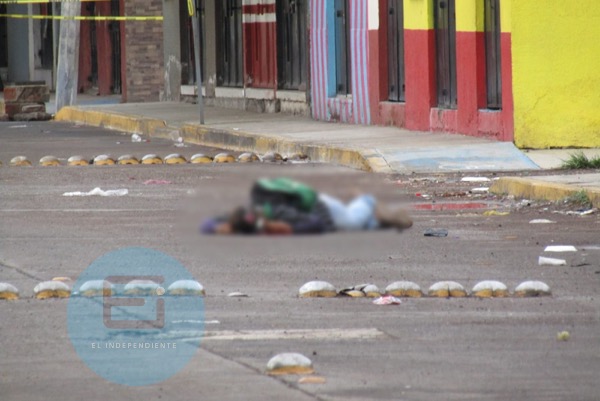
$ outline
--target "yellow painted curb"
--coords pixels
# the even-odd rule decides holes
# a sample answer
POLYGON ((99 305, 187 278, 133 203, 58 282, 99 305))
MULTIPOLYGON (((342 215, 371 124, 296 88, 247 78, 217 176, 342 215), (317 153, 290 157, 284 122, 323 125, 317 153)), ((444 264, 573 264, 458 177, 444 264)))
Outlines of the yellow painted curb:
POLYGON ((192 143, 244 152, 250 151, 264 153, 275 151, 284 154, 302 153, 308 156, 312 161, 332 163, 368 171, 389 172, 377 166, 370 163, 359 150, 332 147, 325 145, 314 145, 295 142, 286 138, 276 137, 270 137, 239 131, 218 129, 208 126, 185 124, 180 129, 180 135, 186 143, 192 143))
POLYGON ((154 135, 158 130, 166 128, 166 123, 162 120, 149 118, 140 116, 120 114, 115 112, 107 112, 92 110, 87 110, 70 106, 62 108, 55 116, 55 121, 63 121, 83 124, 91 126, 100 127, 131 133, 154 135))
POLYGON ((585 191, 594 207, 600 207, 600 188, 589 188, 572 185, 554 183, 535 179, 516 177, 502 177, 494 182, 490 188, 490 192, 497 194, 509 194, 516 197, 537 200, 541 200, 556 201, 564 199, 580 191, 585 191))
MULTIPOLYGON (((269 137, 241 131, 228 130, 194 124, 185 124, 179 130, 180 137, 186 142, 208 146, 218 147, 234 151, 245 152, 249 151, 263 153, 275 151, 284 154, 300 153, 306 155, 311 161, 332 163, 371 172, 389 173, 394 172, 385 159, 375 150, 365 151, 349 148, 340 148, 327 145, 316 145, 296 142, 287 138, 277 137, 269 137)), ((70 106, 62 108, 55 116, 55 120, 106 128, 131 133, 143 134, 153 137, 170 139, 171 135, 165 121, 140 116, 121 114, 117 112, 86 109, 70 106)))

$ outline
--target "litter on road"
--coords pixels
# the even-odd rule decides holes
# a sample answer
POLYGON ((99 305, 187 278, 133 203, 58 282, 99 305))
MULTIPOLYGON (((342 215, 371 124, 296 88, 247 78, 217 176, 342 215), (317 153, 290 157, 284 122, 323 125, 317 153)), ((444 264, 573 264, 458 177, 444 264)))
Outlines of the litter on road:
POLYGON ((373 304, 380 305, 398 305, 402 303, 401 299, 390 295, 386 295, 378 298, 373 301, 373 304))
POLYGON ((492 181, 488 178, 486 177, 476 177, 466 176, 468 177, 464 177, 460 180, 463 182, 488 182, 492 181))
POLYGON ((534 219, 528 222, 531 224, 552 224, 557 222, 551 220, 545 219, 534 219))
POLYGON ((97 187, 92 190, 88 192, 82 192, 78 191, 74 192, 67 192, 63 193, 63 196, 71 197, 76 196, 109 196, 107 197, 115 196, 123 196, 128 194, 128 189, 124 189, 104 190, 98 187, 97 187))
POLYGON ((425 230, 424 235, 424 236, 431 237, 447 237, 448 235, 448 230, 443 228, 429 228, 425 230))
POLYGON ((538 263, 538 265, 543 266, 543 265, 560 266, 566 265, 566 260, 562 259, 552 258, 547 257, 539 256, 538 263))
POLYGON ((550 245, 552 246, 547 246, 544 250, 544 252, 577 252, 577 250, 574 246, 568 245, 550 245))

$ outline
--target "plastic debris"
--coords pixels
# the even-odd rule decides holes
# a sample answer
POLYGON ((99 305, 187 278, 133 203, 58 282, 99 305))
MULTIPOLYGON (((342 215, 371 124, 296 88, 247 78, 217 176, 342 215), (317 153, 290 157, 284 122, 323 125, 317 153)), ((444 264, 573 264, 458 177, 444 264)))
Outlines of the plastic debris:
POLYGON ((472 182, 470 183, 477 182, 488 182, 492 181, 488 178, 486 177, 482 177, 466 176, 468 177, 464 177, 460 180, 463 182, 472 182))
POLYGON ((168 286, 167 291, 168 294, 174 296, 205 296, 205 290, 203 286, 198 282, 194 280, 178 280, 168 286))
POLYGON ((195 154, 191 157, 190 162, 193 164, 198 164, 211 163, 213 162, 213 158, 209 156, 202 154, 198 153, 200 154, 195 154))
POLYGON ((470 192, 475 193, 485 193, 489 192, 489 187, 477 187, 470 190, 472 191, 470 192))
POLYGON ((486 211, 482 214, 485 216, 505 216, 510 214, 510 212, 502 212, 495 210, 488 210, 490 211, 486 211))
POLYGON ((334 286, 328 282, 322 281, 311 281, 304 284, 299 290, 299 296, 303 298, 308 297, 333 297, 337 296, 337 292, 334 286))
POLYGON ((534 219, 529 221, 530 224, 552 224, 557 222, 551 220, 545 219, 534 219))
POLYGON ((456 282, 452 281, 442 281, 434 284, 430 287, 428 291, 428 295, 434 297, 465 297, 468 295, 466 291, 462 285, 456 282))
POLYGON ((380 305, 398 305, 402 303, 401 299, 393 296, 391 295, 385 295, 373 300, 373 304, 380 305))
POLYGON ((508 288, 504 283, 497 281, 489 280, 478 282, 473 288, 472 291, 473 296, 481 298, 501 297, 505 297, 509 295, 508 288))
POLYGON ((560 331, 562 332, 558 332, 556 337, 558 341, 567 341, 570 339, 570 335, 569 331, 560 331))
POLYGON ((7 283, 0 283, 0 299, 11 300, 15 300, 19 298, 19 291, 16 287, 11 284, 7 283))
POLYGON ((142 142, 142 140, 141 136, 135 133, 131 135, 131 142, 137 143, 142 142))
POLYGON ((27 167, 32 166, 32 163, 28 160, 26 156, 15 156, 17 157, 13 157, 10 161, 10 166, 17 167, 27 167))
POLYGON ((416 298, 418 297, 422 297, 423 294, 420 286, 413 282, 407 281, 397 281, 390 284, 386 287, 386 293, 393 296, 398 297, 412 297, 416 298))
POLYGON ((166 185, 171 184, 171 181, 166 180, 150 179, 143 182, 144 185, 166 185))
POLYGON ((298 380, 298 384, 322 384, 326 382, 326 378, 319 376, 307 376, 303 377, 298 380))
POLYGON ((50 166, 59 166, 60 164, 58 158, 54 156, 49 155, 41 158, 39 161, 40 166, 45 166, 43 167, 50 166))
POLYGON ((113 296, 113 284, 108 281, 104 280, 91 280, 85 282, 81 285, 77 294, 81 296, 88 297, 113 296))
POLYGON ((574 246, 568 245, 549 245, 551 246, 547 246, 544 250, 544 252, 577 252, 577 250, 574 246))
POLYGON ((551 295, 551 291, 549 286, 545 283, 540 281, 527 281, 520 284, 516 287, 514 292, 515 296, 520 297, 528 297, 549 296, 551 295))
POLYGON ((429 228, 425 230, 424 235, 424 236, 431 237, 447 237, 448 235, 448 230, 443 228, 429 228))
POLYGON ((562 259, 539 256, 538 261, 538 265, 542 266, 543 265, 561 266, 566 265, 566 260, 562 259))
POLYGON ((71 292, 69 286, 63 282, 59 281, 46 281, 38 284, 34 287, 34 291, 35 297, 39 299, 56 298, 68 298, 71 292))
POLYGON ((124 189, 104 190, 98 187, 97 187, 92 190, 88 192, 82 192, 78 191, 74 192, 67 192, 63 193, 63 196, 71 197, 76 196, 105 196, 109 197, 114 196, 123 196, 128 194, 128 189, 124 189))
POLYGON ((296 353, 281 353, 276 355, 269 360, 267 364, 267 370, 268 374, 273 375, 296 374, 312 374, 314 370, 311 360, 302 354, 296 353))
POLYGON ((237 292, 232 292, 227 295, 229 297, 249 297, 249 295, 241 292, 235 291, 237 292))
POLYGON ((85 166, 89 165, 89 163, 87 159, 80 155, 76 155, 68 158, 67 163, 70 166, 85 166))
POLYGON ((167 155, 164 159, 164 163, 167 164, 186 164, 187 160, 182 155, 177 153, 167 155))

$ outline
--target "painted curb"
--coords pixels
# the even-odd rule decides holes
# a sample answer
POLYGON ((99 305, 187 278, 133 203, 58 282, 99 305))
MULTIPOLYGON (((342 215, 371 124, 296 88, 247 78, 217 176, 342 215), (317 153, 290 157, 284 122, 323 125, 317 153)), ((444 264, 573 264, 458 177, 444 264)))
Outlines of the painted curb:
POLYGON ((68 106, 61 109, 55 116, 55 121, 61 121, 77 123, 91 126, 100 127, 131 133, 145 134, 153 136, 162 129, 167 129, 166 121, 162 120, 132 115, 128 115, 112 112, 105 112, 93 110, 87 110, 75 107, 68 106))
POLYGON ((585 191, 594 207, 600 207, 600 188, 592 187, 584 187, 573 185, 561 184, 540 180, 517 177, 500 177, 490 188, 490 192, 496 194, 508 194, 516 197, 537 200, 543 200, 556 201, 564 199, 580 191, 585 191))
POLYGON ((336 164, 369 172, 388 173, 394 172, 383 156, 374 149, 363 150, 297 142, 286 138, 271 136, 265 136, 255 133, 211 127, 207 125, 185 124, 180 128, 171 128, 162 120, 133 115, 122 114, 115 112, 106 112, 69 106, 61 109, 55 116, 55 120, 111 129, 125 132, 142 134, 157 138, 172 139, 171 132, 176 130, 185 142, 243 152, 249 151, 263 153, 274 151, 284 154, 301 153, 308 155, 312 161, 336 164))

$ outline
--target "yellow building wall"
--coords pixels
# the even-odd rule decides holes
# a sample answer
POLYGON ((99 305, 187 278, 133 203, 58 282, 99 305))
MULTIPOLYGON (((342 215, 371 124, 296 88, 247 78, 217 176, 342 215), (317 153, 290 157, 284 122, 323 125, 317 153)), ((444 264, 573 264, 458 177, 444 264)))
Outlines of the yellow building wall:
POLYGON ((524 148, 575 147, 600 147, 600 0, 540 0, 532 1, 511 1, 513 81, 515 142, 517 146, 524 148))

